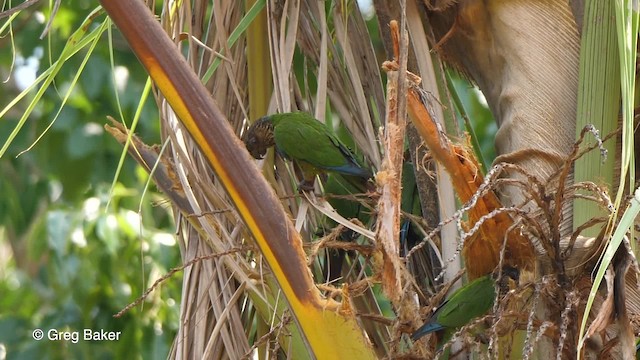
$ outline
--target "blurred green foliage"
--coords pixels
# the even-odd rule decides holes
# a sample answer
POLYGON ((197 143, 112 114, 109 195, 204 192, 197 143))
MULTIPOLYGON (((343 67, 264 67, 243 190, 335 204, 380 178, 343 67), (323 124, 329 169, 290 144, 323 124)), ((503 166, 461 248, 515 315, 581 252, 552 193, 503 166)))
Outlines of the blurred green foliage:
MULTIPOLYGON (((134 300, 160 276, 180 263, 170 208, 162 196, 153 189, 141 200, 148 175, 128 157, 107 208, 111 186, 122 147, 103 130, 107 114, 119 118, 112 69, 110 65, 108 40, 106 34, 93 54, 61 115, 32 150, 17 156, 33 143, 49 124, 60 106, 62 96, 78 70, 83 53, 79 53, 65 64, 52 87, 48 89, 25 126, 0 162, 0 359, 73 359, 166 358, 178 326, 181 281, 179 276, 170 279, 148 297, 142 307, 134 308, 119 319, 112 316, 134 300), (118 341, 86 341, 82 339, 84 329, 122 332, 118 341), (49 330, 79 333, 79 341, 49 341, 49 330), (35 329, 43 329, 45 340, 35 341, 32 335, 35 329)), ((61 6, 49 35, 43 40, 38 39, 50 10, 44 2, 20 14, 13 24, 13 36, 4 33, 0 41, 0 75, 11 79, 0 87, 0 109, 4 107, 22 91, 22 83, 49 66, 57 57, 70 33, 74 31, 97 3, 93 1, 74 0, 61 6)), ((114 54, 116 65, 125 69, 119 93, 124 116, 129 122, 135 111, 146 79, 145 73, 123 40, 114 32, 114 54)), ((137 133, 148 143, 159 142, 159 125, 156 105, 150 102, 145 105, 137 133)), ((29 96, 0 119, 0 142, 4 143, 30 100, 29 96)))

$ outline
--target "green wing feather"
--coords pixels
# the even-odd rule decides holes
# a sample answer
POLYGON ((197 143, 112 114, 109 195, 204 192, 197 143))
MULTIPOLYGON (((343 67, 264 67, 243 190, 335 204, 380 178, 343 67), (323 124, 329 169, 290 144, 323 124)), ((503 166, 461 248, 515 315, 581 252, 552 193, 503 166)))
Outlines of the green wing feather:
POLYGON ((432 316, 429 321, 422 326, 411 335, 414 341, 427 334, 435 331, 446 330, 445 333, 452 330, 459 328, 467 324, 475 318, 483 315, 491 309, 494 303, 496 295, 494 285, 494 281, 490 274, 486 276, 476 279, 455 291, 436 311, 432 316))
POLYGON ((489 311, 493 305, 496 298, 494 282, 490 275, 485 276, 477 279, 457 290, 442 306, 434 315, 437 322, 441 325, 448 328, 458 328, 468 323, 473 319, 482 315, 489 311))
POLYGON ((319 169, 333 171, 345 174, 370 178, 370 172, 360 167, 351 153, 330 131, 325 125, 306 113, 302 112, 293 113, 275 114, 271 116, 274 127, 274 138, 277 150, 288 158, 299 161, 303 161, 319 169))

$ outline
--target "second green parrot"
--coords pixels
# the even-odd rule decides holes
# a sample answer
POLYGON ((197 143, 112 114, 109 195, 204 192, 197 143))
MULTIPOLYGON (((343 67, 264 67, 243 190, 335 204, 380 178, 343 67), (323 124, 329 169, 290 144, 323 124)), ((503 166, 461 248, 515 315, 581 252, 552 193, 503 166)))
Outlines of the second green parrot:
POLYGON ((343 145, 327 126, 306 113, 302 112, 293 112, 265 116, 256 121, 244 134, 242 139, 251 155, 257 159, 263 158, 268 148, 275 145, 277 152, 283 157, 297 162, 303 172, 304 178, 303 186, 307 189, 312 186, 315 176, 324 172, 333 172, 366 180, 372 177, 371 172, 360 165, 347 147, 343 145))
MULTIPOLYGON (((458 289, 439 306, 428 321, 412 334, 411 338, 415 341, 424 336, 430 333, 442 330, 445 330, 445 338, 451 334, 446 334, 447 331, 454 331, 467 324, 472 320, 485 314, 493 307, 496 296, 496 283, 494 278, 494 274, 489 274, 476 279, 458 289)), ((519 274, 517 269, 511 268, 505 268, 502 273, 504 279, 508 277, 517 281, 519 274)))

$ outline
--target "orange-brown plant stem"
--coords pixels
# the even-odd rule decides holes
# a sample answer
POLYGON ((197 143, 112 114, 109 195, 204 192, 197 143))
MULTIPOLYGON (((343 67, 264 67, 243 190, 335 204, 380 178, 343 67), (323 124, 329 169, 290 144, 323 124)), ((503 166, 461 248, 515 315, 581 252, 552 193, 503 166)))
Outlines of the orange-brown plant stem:
MULTIPOLYGON (((427 101, 424 97, 425 92, 418 88, 421 80, 418 76, 407 72, 407 77, 409 84, 407 95, 408 113, 414 125, 425 142, 435 160, 450 174, 454 188, 460 200, 464 203, 470 201, 483 182, 483 175, 473 153, 467 150, 467 146, 453 145, 444 132, 432 118, 426 106, 427 101)), ((470 279, 476 278, 492 272, 500 262, 500 254, 508 232, 505 249, 504 264, 532 270, 535 258, 533 247, 529 241, 516 230, 510 229, 513 224, 512 218, 505 212, 501 212, 485 220, 477 232, 472 235, 465 241, 462 251, 468 275, 470 279)), ((493 191, 489 191, 477 201, 476 205, 469 210, 469 224, 472 226, 485 215, 502 207, 500 202, 493 191)), ((387 72, 398 71, 399 65, 395 62, 384 62, 383 67, 387 72)), ((395 40, 398 36, 391 36, 395 40)))

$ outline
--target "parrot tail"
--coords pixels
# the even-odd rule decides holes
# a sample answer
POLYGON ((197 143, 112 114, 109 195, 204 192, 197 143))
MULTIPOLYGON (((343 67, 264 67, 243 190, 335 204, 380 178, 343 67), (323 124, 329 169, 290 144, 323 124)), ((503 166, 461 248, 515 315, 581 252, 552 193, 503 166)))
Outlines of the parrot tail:
POLYGON ((428 322, 422 326, 411 335, 411 337, 412 341, 416 341, 422 337, 430 333, 445 329, 443 326, 435 322, 428 322))

